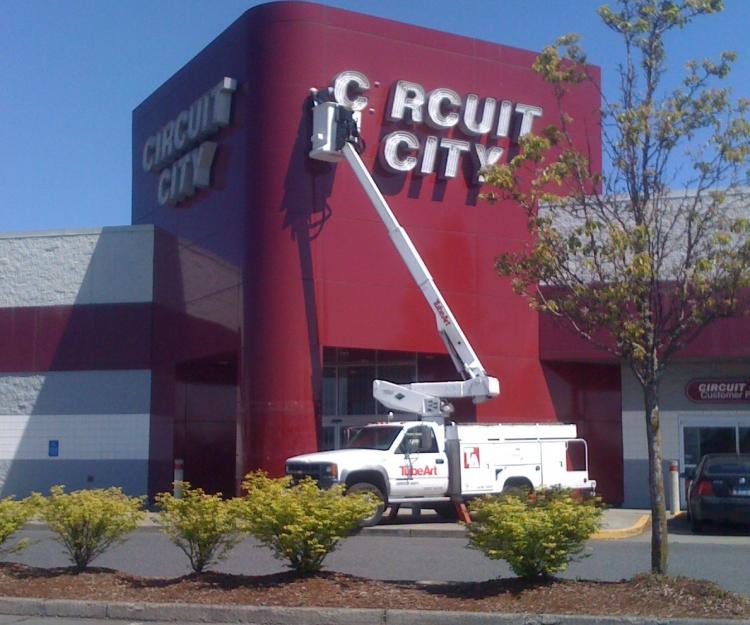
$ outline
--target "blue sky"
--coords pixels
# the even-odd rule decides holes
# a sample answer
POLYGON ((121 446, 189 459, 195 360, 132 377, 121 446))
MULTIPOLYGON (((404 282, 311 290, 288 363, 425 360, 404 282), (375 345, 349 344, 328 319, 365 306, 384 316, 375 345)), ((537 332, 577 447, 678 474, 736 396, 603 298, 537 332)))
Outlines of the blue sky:
MULTIPOLYGON (((248 0, 1 0, 0 13, 0 232, 89 227, 130 223, 130 189, 131 111, 145 98, 255 2, 248 0)), ((324 0, 320 3, 537 51, 565 32, 581 33, 590 61, 603 67, 605 92, 614 93, 616 86, 615 68, 621 54, 617 39, 604 28, 594 12, 600 0, 324 0)), ((702 19, 672 39, 671 65, 677 72, 688 58, 714 57, 722 50, 733 49, 740 55, 730 82, 736 96, 750 97, 750 0, 726 0, 725 13, 702 19)))

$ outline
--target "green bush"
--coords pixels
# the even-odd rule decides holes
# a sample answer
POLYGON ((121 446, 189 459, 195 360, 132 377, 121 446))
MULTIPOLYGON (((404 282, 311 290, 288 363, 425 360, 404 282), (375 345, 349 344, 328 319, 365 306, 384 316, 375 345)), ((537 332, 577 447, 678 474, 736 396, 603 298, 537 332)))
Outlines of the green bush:
POLYGON ((0 500, 0 553, 5 552, 14 552, 25 548, 28 544, 28 539, 23 539, 11 548, 6 548, 5 546, 10 537, 18 531, 31 517, 35 512, 35 507, 32 499, 16 500, 12 497, 8 497, 0 500))
POLYGON ((570 562, 581 557, 585 541, 599 528, 602 511, 598 500, 579 501, 573 498, 569 490, 551 489, 525 495, 500 495, 479 499, 469 504, 473 522, 468 526, 469 544, 492 559, 505 559, 515 574, 526 579, 544 577, 565 569, 570 562))
POLYGON ((278 559, 285 560, 293 570, 301 574, 309 574, 319 571, 326 556, 336 548, 340 540, 358 531, 362 520, 371 515, 376 505, 369 494, 354 494, 345 496, 343 487, 339 486, 323 491, 309 477, 292 486, 290 478, 272 479, 260 471, 248 475, 243 483, 246 494, 241 503, 243 528, 263 544, 270 548, 278 559))
POLYGON ((41 516, 63 546, 78 572, 84 570, 91 561, 116 543, 123 542, 127 534, 135 529, 146 513, 142 510, 143 498, 127 497, 120 488, 81 490, 65 494, 63 485, 56 485, 51 488, 49 497, 34 494, 34 500, 41 516))
POLYGON ((155 498, 160 508, 159 516, 163 532, 188 556, 192 570, 197 573, 202 573, 205 568, 225 558, 231 550, 242 538, 242 534, 238 527, 238 506, 232 501, 226 501, 221 497, 221 493, 214 495, 207 494, 201 488, 192 488, 188 482, 181 482, 182 496, 178 500, 169 493, 161 493, 155 498))

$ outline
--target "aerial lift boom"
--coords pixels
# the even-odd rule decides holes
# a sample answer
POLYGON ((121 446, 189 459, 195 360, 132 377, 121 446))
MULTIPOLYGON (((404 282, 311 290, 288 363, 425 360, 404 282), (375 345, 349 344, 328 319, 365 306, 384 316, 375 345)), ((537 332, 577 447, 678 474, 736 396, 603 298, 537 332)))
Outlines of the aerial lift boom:
POLYGON ((475 352, 463 332, 412 241, 391 210, 357 152, 362 147, 358 129, 358 114, 335 102, 320 102, 313 96, 313 128, 311 158, 330 162, 347 161, 385 226, 391 240, 435 316, 439 333, 462 380, 456 381, 397 384, 382 380, 374 380, 373 396, 389 409, 418 415, 425 419, 440 420, 450 415, 453 409, 447 399, 470 398, 477 404, 495 397, 500 393, 499 381, 487 374, 475 352))

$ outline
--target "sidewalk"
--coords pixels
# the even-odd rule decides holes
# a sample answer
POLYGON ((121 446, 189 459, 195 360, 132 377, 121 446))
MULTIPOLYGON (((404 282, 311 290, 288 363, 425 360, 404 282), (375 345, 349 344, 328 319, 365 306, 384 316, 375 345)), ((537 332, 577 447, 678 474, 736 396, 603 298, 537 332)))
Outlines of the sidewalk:
MULTIPOLYGON (((363 528, 361 535, 428 537, 462 537, 465 533, 465 529, 458 522, 446 522, 431 510, 423 510, 415 516, 410 509, 402 509, 399 513, 397 518, 391 521, 385 520, 375 527, 363 528)), ((650 520, 650 511, 633 509, 611 508, 604 511, 602 519, 602 529, 591 538, 598 540, 614 540, 626 538, 638 535, 648 528, 650 520)))

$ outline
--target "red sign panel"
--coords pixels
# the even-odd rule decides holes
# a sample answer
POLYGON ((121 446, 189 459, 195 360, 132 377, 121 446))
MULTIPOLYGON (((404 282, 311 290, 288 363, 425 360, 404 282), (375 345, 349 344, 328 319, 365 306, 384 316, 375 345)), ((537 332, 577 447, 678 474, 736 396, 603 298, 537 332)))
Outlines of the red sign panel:
POLYGON ((472 447, 464 450, 463 455, 463 465, 464 469, 480 468, 480 447, 472 447))
POLYGON ((719 378, 715 379, 695 379, 690 381, 687 385, 685 391, 687 396, 691 401, 698 402, 716 402, 729 403, 750 402, 750 378, 719 378))

